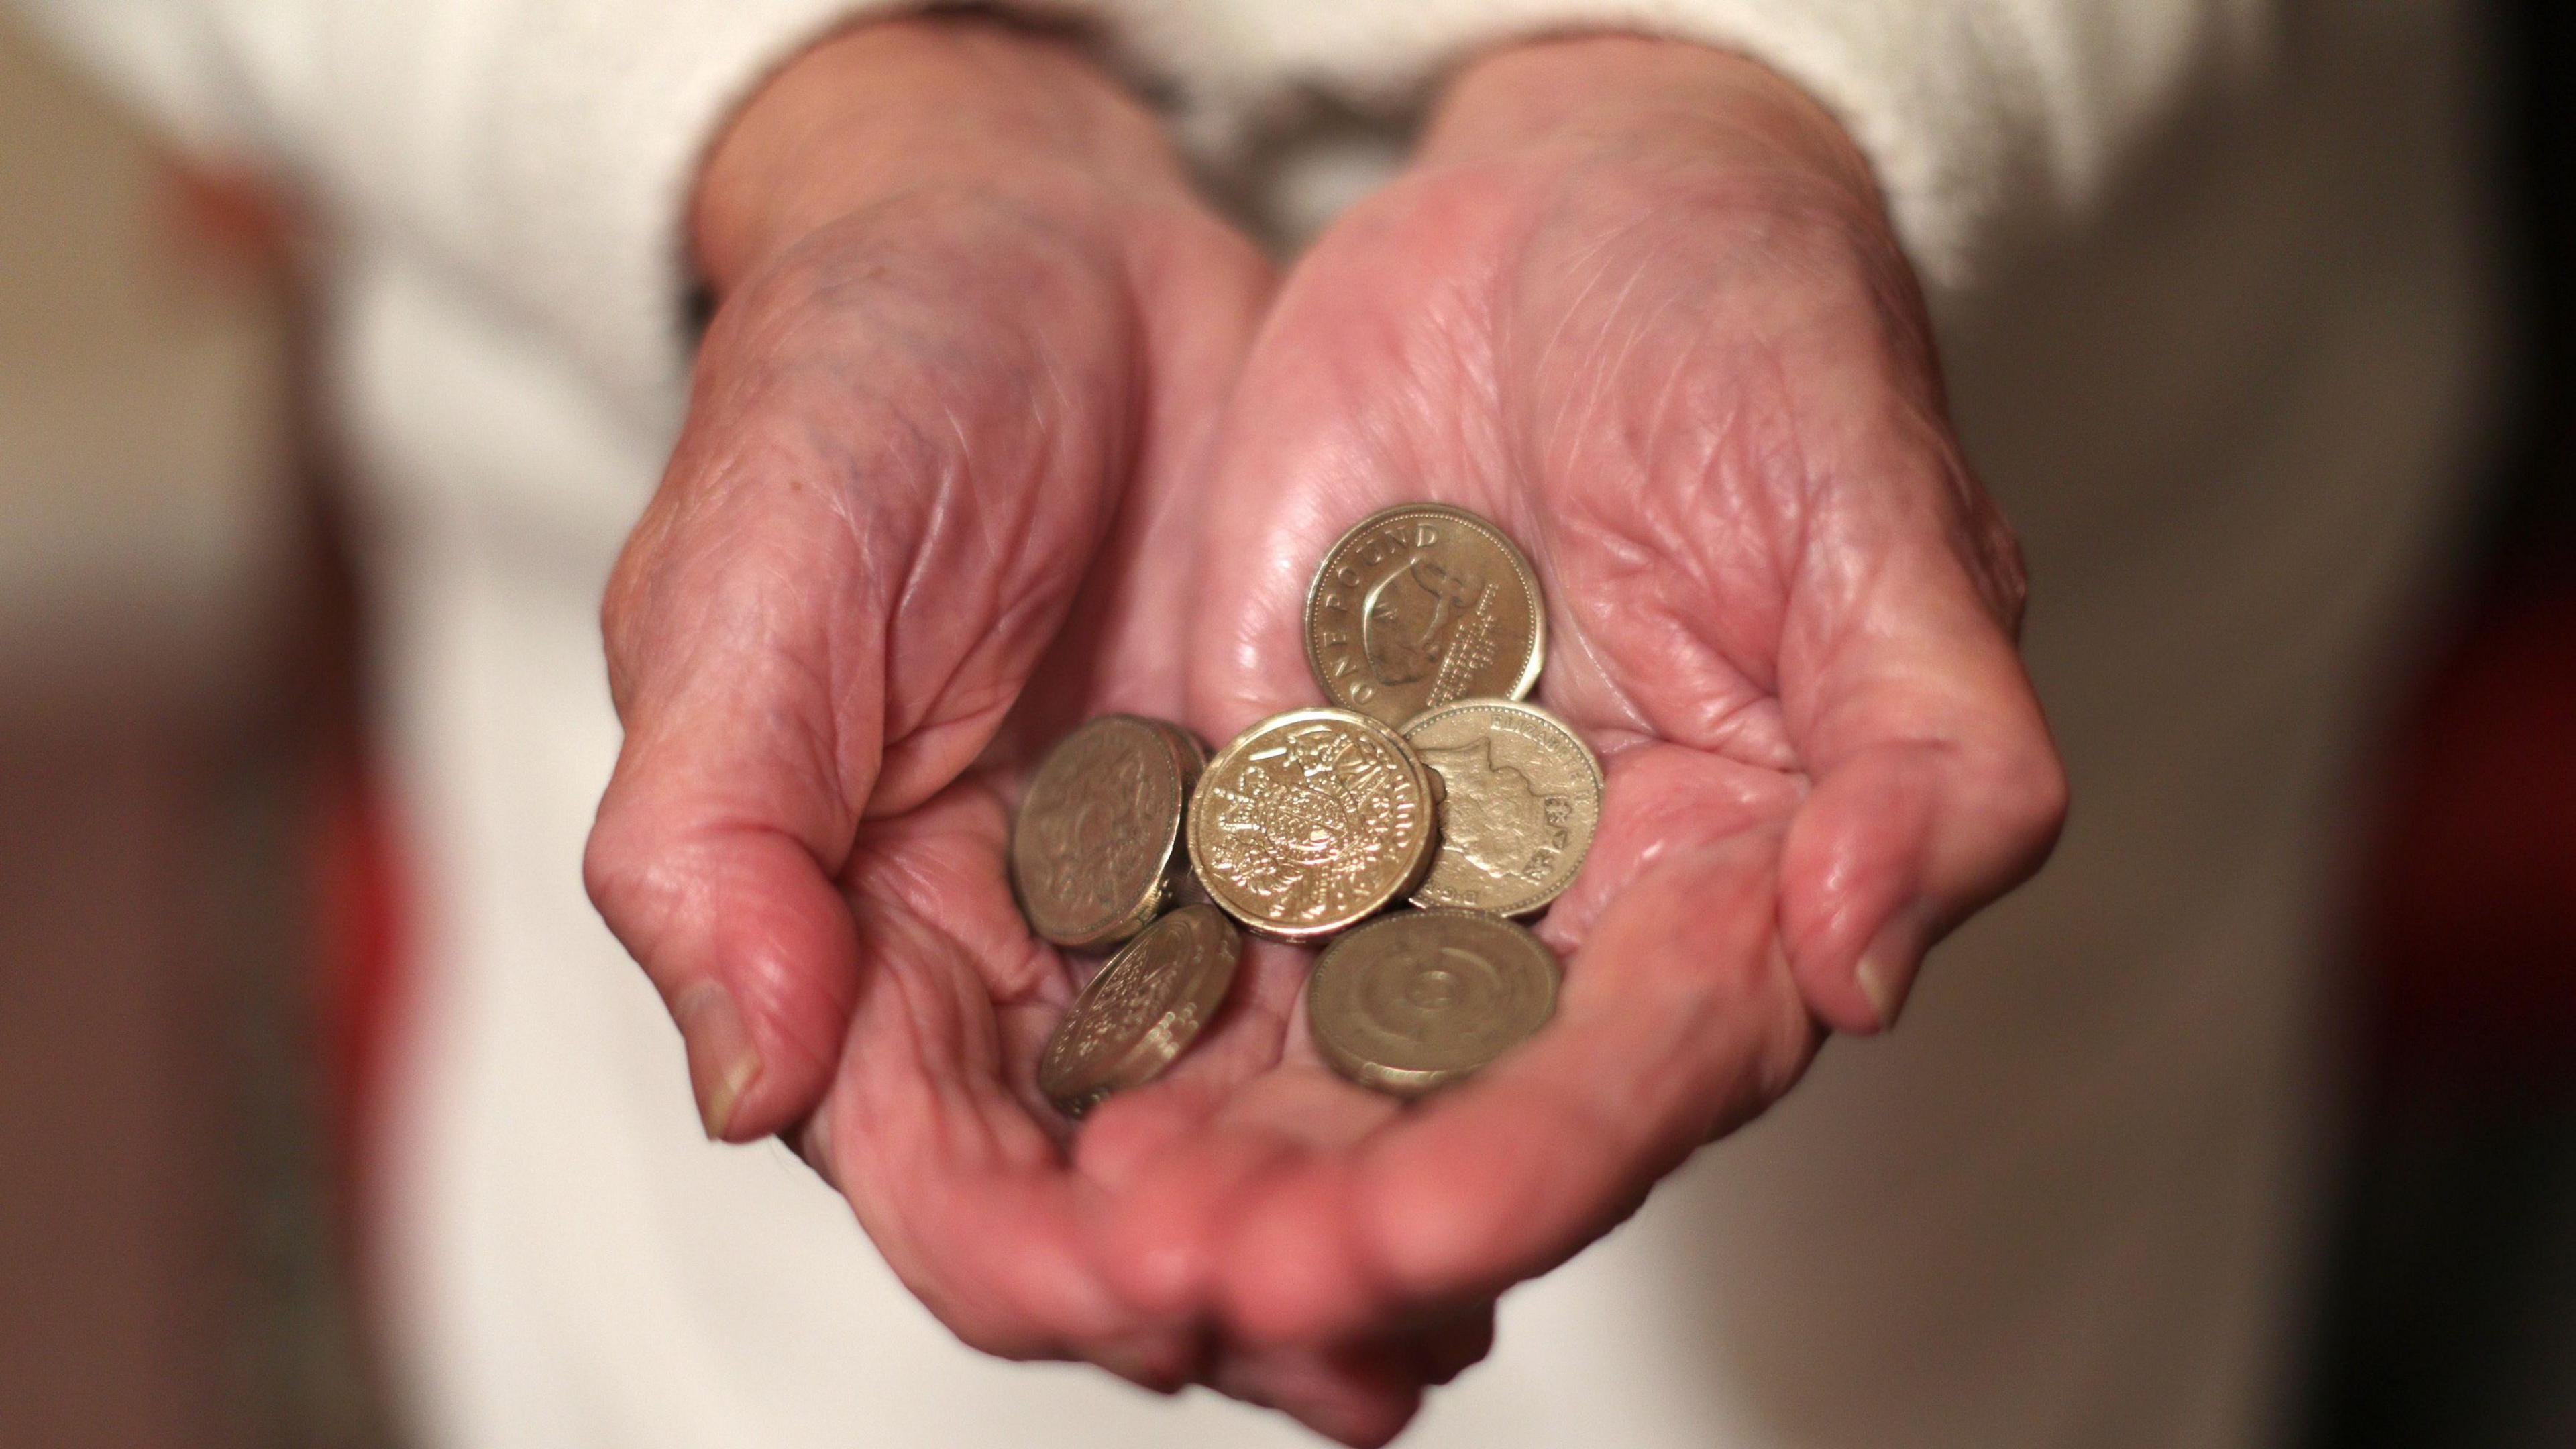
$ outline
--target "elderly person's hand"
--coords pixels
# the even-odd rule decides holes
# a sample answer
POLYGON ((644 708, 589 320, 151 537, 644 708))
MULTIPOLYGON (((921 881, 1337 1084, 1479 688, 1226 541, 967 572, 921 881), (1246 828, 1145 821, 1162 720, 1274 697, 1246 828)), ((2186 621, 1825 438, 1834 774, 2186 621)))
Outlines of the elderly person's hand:
POLYGON ((1410 172, 1343 218, 1292 272, 1253 347, 1218 432, 1192 716, 1216 736, 1319 695, 1301 648, 1302 599, 1315 563, 1344 528, 1377 507, 1424 498, 1461 504, 1496 521, 1531 555, 1550 607, 1541 699, 1591 739, 1607 762, 1606 813, 1582 876, 1537 928, 1566 960, 1558 1014, 1546 1031, 1470 1082, 1409 1108, 1342 1082, 1322 1066, 1305 1033, 1302 954, 1264 945, 1243 980, 1252 1000, 1165 1081, 1102 1105, 1084 1129, 1082 1163, 1121 1192, 1095 1246, 1128 1301, 1152 1313, 1203 1312, 1249 1342, 1326 1343, 1472 1307, 1567 1258, 1633 1211, 1659 1176, 1787 1091, 1830 1031, 1873 1033, 1893 1023, 1927 946, 2038 866, 2063 814, 2064 778, 2014 646, 2023 583, 2013 539, 1964 466, 1948 423, 1921 301, 1863 161, 1828 114, 1754 63, 1692 45, 1603 36, 1536 43, 1486 58, 1455 81, 1410 172))
POLYGON ((1106 1288, 1082 1246, 1088 1188, 1065 1160, 1062 1121, 1033 1090, 1033 1061, 1074 986, 1068 964, 1027 932, 1004 879, 1005 801, 1033 752, 1082 717, 1111 709, 1179 717, 1188 626, 1199 613, 1199 490, 1182 486, 1270 289, 1268 262, 1196 200, 1152 117, 1069 46, 980 21, 869 25, 818 46, 764 86, 712 151, 694 204, 696 253, 716 296, 683 438, 615 573, 604 608, 611 680, 627 736, 587 854, 593 898, 663 994, 686 1039, 690 1073, 709 1134, 741 1142, 781 1132, 842 1192, 899 1276, 965 1340, 997 1354, 1088 1358, 1158 1387, 1201 1375, 1351 1437, 1380 1437, 1408 1417, 1423 1385, 1483 1351, 1483 1323, 1373 1351, 1226 1353, 1187 1315, 1141 1315, 1106 1288))
POLYGON ((1753 64, 1693 46, 1611 38, 1540 43, 1487 59, 1455 83, 1413 172, 1326 237, 1264 321, 1266 266, 1196 202, 1146 116, 1065 48, 966 21, 874 26, 814 51, 763 90, 712 155, 698 202, 698 252, 719 297, 685 437, 611 587, 606 628, 626 743, 588 862, 601 908, 671 1002, 711 1133, 739 1140, 781 1130, 842 1190, 901 1277, 970 1342, 1003 1354, 1084 1356, 1148 1384, 1202 1377, 1357 1443, 1391 1436, 1421 1393, 1483 1352, 1494 1295, 1590 1242, 1695 1146, 1757 1112, 1796 1079, 1827 1029, 1882 1029, 1932 939, 2035 867, 2062 811, 2062 779, 2011 645, 2021 586, 2009 538, 1957 459, 1917 298, 1859 157, 1813 104, 1753 64), (1117 709, 1184 719, 1213 738, 1314 695, 1298 633, 1305 578, 1336 533, 1374 506, 1428 496, 1492 516, 1531 551, 1552 606, 1545 697, 1609 756, 1610 800, 1588 869, 1541 929, 1570 960, 1557 1022, 1481 1079, 1409 1111, 1332 1078, 1303 1035, 1301 953, 1257 946, 1234 1007, 1165 1080, 1102 1106, 1072 1148, 1032 1085, 1034 1057, 1071 991, 1066 963, 1027 934, 1004 881, 1005 800, 1037 749, 1084 715, 1117 709))

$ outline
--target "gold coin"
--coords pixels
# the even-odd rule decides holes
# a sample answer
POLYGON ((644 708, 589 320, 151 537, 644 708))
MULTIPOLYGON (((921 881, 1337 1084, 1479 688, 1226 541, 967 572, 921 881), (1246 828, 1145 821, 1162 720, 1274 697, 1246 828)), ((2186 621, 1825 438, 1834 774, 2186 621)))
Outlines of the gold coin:
POLYGON ((1497 527, 1464 509, 1425 503, 1385 509, 1355 524, 1328 552, 1310 587, 1305 620, 1310 666, 1331 701, 1394 725, 1432 708, 1466 698, 1520 698, 1528 692, 1542 667, 1545 611, 1538 582, 1525 557, 1497 527))
POLYGON ((1050 1038, 1038 1067, 1038 1087, 1068 1115, 1079 1118, 1106 1096, 1149 1082, 1185 1051, 1227 997, 1243 949, 1240 935, 1223 913, 1207 905, 1185 905, 1162 917, 1116 952, 1083 987, 1050 1038))
MULTIPOLYGON (((1154 721, 1172 745, 1176 766, 1183 773, 1183 814, 1208 763, 1209 754, 1206 746, 1193 731, 1176 724, 1154 721)), ((1198 886, 1195 874, 1189 863, 1185 842, 1176 836, 1167 877, 1171 885, 1162 904, 1164 910, 1185 902, 1206 904, 1207 896, 1198 886)))
POLYGON ((1349 1080, 1392 1095, 1418 1096, 1465 1077, 1536 1032, 1552 1015, 1560 972, 1552 952, 1526 929, 1501 917, 1447 908, 1401 911, 1342 936, 1323 952, 1308 983, 1310 1032, 1325 1061, 1349 1080))
POLYGON ((1430 871, 1411 899, 1418 905, 1468 909, 1508 916, 1533 914, 1562 893, 1576 877, 1600 819, 1605 784, 1597 761, 1580 737, 1555 716, 1533 705, 1502 700, 1474 700, 1438 707, 1407 724, 1401 732, 1420 758, 1442 781, 1439 846, 1430 871))
POLYGON ((1166 739, 1173 751, 1176 764, 1190 786, 1194 786, 1197 777, 1204 770, 1208 757, 1206 746, 1193 732, 1180 725, 1160 720, 1149 720, 1166 739))
POLYGON ((1188 812, 1188 852, 1200 885, 1216 903, 1254 932, 1289 941, 1311 940, 1345 929, 1401 898, 1418 883, 1433 854, 1435 826, 1433 780, 1395 731, 1365 716, 1341 709, 1311 708, 1278 715, 1255 726, 1222 750, 1208 766, 1188 812))
POLYGON ((1178 842, 1187 802, 1202 757, 1195 742, 1175 726, 1124 714, 1088 720, 1056 745, 1039 767, 1018 810, 1011 843, 1011 875, 1021 908, 1035 934, 1058 945, 1080 949, 1112 945, 1140 932, 1170 900, 1179 867, 1178 842))

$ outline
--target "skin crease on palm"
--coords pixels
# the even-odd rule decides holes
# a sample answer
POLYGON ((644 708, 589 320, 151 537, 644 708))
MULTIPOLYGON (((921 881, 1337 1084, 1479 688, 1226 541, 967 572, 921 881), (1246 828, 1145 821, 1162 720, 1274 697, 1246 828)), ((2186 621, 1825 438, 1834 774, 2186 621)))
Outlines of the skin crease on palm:
POLYGON ((695 206, 697 260, 718 295, 681 443, 613 578, 603 616, 625 743, 586 861, 594 899, 673 1007, 711 1134, 740 1142, 782 1132, 842 1192, 902 1280, 971 1345, 1014 1357, 1083 1357, 1156 1388, 1203 1380, 1351 1443, 1381 1442, 1490 1344, 1494 1298, 1605 1232, 1684 1156, 1787 1091, 1828 1032, 1883 1028, 1930 939, 2037 867, 2062 812, 2063 781, 2011 644, 2022 588, 2009 535, 1958 462, 1914 290, 1863 166, 1828 116, 1751 62, 1684 44, 1601 36, 1498 51, 1454 79, 1410 170, 1335 226, 1276 289, 1267 261, 1195 199, 1150 117, 1064 43, 968 20, 873 24, 824 43, 769 82, 710 154, 695 206), (1299 998, 1308 953, 1257 944, 1227 1010, 1165 1078, 1098 1108, 1077 1139, 1033 1091, 1034 1061, 1077 978, 1017 917, 1003 872, 1009 801, 1045 743, 1086 715, 1120 709, 1185 720, 1213 741, 1315 695, 1297 632, 1306 577, 1335 535, 1370 508, 1424 497, 1476 508, 1524 544, 1548 591, 1551 649, 1540 696, 1604 751, 1611 791, 1590 863, 1540 929, 1568 961, 1558 1019, 1529 1046, 1465 1086, 1407 1110, 1331 1077, 1306 1042, 1299 998))

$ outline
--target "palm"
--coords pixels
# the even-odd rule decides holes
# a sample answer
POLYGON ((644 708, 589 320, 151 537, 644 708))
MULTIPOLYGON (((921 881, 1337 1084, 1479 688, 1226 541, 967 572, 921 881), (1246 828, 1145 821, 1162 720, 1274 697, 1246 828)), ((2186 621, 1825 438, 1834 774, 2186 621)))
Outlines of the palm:
POLYGON ((1081 1234, 1100 1190, 1066 1163, 1063 1120, 1033 1090, 1035 1059, 1076 983, 1074 964, 1028 934, 1005 880, 1008 806, 1043 748, 1077 720, 1110 710, 1179 718, 1206 491, 1183 483, 1267 290, 1267 270, 1239 239, 1197 214, 1127 238, 1152 288, 1133 297, 1044 234, 1030 236, 965 204, 929 201, 836 228, 728 303, 707 341, 690 427, 610 589, 610 658, 630 736, 593 847, 594 891, 684 1016, 692 961, 724 960, 762 1062, 717 1127, 736 1139, 781 1130, 845 1195, 898 1276, 969 1343, 1006 1356, 1089 1356, 1145 1382, 1175 1386, 1196 1373, 1360 1439, 1392 1432, 1430 1371, 1301 1352, 1207 1355, 1194 1322, 1136 1314, 1099 1285, 1081 1234))
MULTIPOLYGON (((1161 291, 1135 305, 1097 259, 977 202, 929 199, 864 215, 814 239, 729 300, 705 344, 690 426, 610 590, 610 658, 630 737, 592 851, 595 890, 640 957, 665 974, 723 967, 761 1065, 716 1126, 750 1137, 811 1117, 804 1141, 916 1288, 963 1327, 1015 1323, 1014 1285, 954 1282, 945 1238, 994 1197, 976 1179, 1067 1186, 1026 1096, 1028 1045, 1068 985, 1062 963, 1027 939, 1001 878, 1002 799, 1033 738, 1101 708, 1177 711, 1176 597, 1188 559, 1169 539, 1193 528, 1175 457, 1194 443, 1266 285, 1258 259, 1213 223, 1187 216, 1137 245, 1163 264, 1161 291), (898 1198, 874 1166, 894 1157, 914 1173, 898 1198), (1195 380, 1147 398, 1134 382, 1145 375, 1195 380)), ((998 1328, 977 1337, 1018 1353, 1054 1347, 998 1328)))
MULTIPOLYGON (((1872 200, 1797 189, 1763 126, 1669 129, 1653 107, 1628 142, 1503 147, 1476 164, 1426 165, 1338 226, 1264 317, 1267 269, 1193 206, 1151 205, 1087 227, 938 185, 895 195, 818 232, 729 298, 706 345, 687 432, 610 588, 606 633, 626 741, 589 858, 602 911, 669 997, 713 1131, 739 1140, 782 1130, 843 1190, 901 1277, 969 1341, 1004 1354, 1087 1356, 1149 1383, 1197 1373, 1356 1442, 1392 1435, 1420 1392, 1482 1354, 1494 1295, 1589 1242, 1695 1146, 1785 1091, 1829 1026, 1883 1026, 1922 943, 2035 865, 2056 819, 2058 775, 2006 635, 2019 593, 2008 541, 1948 445, 1916 304, 1872 200), (1556 1021, 1465 1087, 1403 1112, 1322 1069, 1299 1019, 1303 953, 1258 945, 1228 1008, 1164 1079, 1104 1105, 1075 1139, 1033 1090, 1036 1055, 1072 992, 1072 965, 1028 935, 1004 881, 1008 806, 1039 750, 1083 716, 1115 709, 1183 719, 1212 740, 1314 694, 1297 631, 1307 574, 1337 534, 1375 507, 1430 497, 1499 521, 1531 553, 1549 597, 1551 650, 1541 695, 1608 756, 1609 798, 1586 872, 1540 928, 1569 959, 1556 1021)), ((1686 47, 1656 51, 1691 80, 1746 63, 1686 47)))
MULTIPOLYGON (((1494 519, 1528 551, 1548 597, 1550 649, 1538 696, 1612 757, 1613 802, 1606 839, 1548 927, 1567 948, 1634 872, 1638 839, 1618 781, 1646 769, 1674 814, 1705 822, 1713 839, 1786 817, 1797 801, 1803 762, 1781 698, 1782 668, 1795 666, 1789 587, 1809 511, 1800 440, 1821 430, 1813 399, 1836 391, 1765 312, 1777 277, 1726 256, 1726 218, 1638 188, 1624 193, 1592 177, 1579 209, 1533 220, 1529 184, 1514 175, 1432 175, 1399 184, 1325 241, 1284 294, 1249 365, 1228 425, 1212 534, 1250 559, 1215 576, 1222 590, 1206 613, 1220 632, 1195 683, 1195 701, 1222 728, 1317 695, 1299 637, 1310 570, 1345 526, 1373 509, 1422 498, 1457 503, 1494 519)), ((1824 331, 1844 319, 1808 316, 1801 325, 1824 331)))
POLYGON ((1948 453, 1919 337, 1905 334, 1911 295, 1879 295, 1868 276, 1782 252, 1763 214, 1684 174, 1537 163, 1418 171, 1347 217, 1296 270, 1264 325, 1221 430, 1207 548, 1219 557, 1192 657, 1193 719, 1220 738, 1263 714, 1317 699, 1300 636, 1309 573, 1343 528, 1377 507, 1426 498, 1493 518, 1528 551, 1548 597, 1550 644, 1538 695, 1606 755, 1605 817, 1583 874, 1538 928, 1570 963, 1558 1020, 1539 1041, 1470 1086, 1410 1112, 1338 1081, 1319 1062, 1298 1015, 1302 953, 1262 946, 1247 1007, 1173 1080, 1102 1109, 1083 1151, 1132 1187, 1103 1251, 1139 1302, 1213 1308, 1253 1336, 1303 1340, 1423 1306, 1471 1302, 1562 1259, 1630 1210, 1657 1174, 1787 1089, 1832 1020, 1867 1008, 1792 969, 1794 948, 1872 930, 1907 893, 1914 764, 1877 740, 1889 707, 1851 634, 1871 629, 1887 592, 1915 606, 1920 572, 1961 566, 1908 552, 1907 535, 1969 541, 1969 607, 2011 611, 2009 544, 1948 453), (1938 489, 1837 487, 1922 465, 1926 443, 1938 489), (1818 777, 1854 769, 1816 810, 1818 777))

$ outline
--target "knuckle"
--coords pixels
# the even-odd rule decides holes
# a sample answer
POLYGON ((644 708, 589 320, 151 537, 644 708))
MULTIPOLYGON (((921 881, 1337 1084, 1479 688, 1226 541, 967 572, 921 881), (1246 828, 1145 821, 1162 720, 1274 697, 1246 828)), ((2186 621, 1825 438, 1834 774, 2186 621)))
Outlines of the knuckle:
POLYGON ((667 913, 678 890, 670 873, 660 867, 659 854, 639 826, 612 800, 604 804, 586 843, 582 863, 583 884, 591 903, 622 938, 667 913))
POLYGON ((2017 534, 1998 508, 1980 495, 1976 534, 1978 573, 1992 607, 2008 633, 2017 640, 2020 636, 2029 600, 2029 583, 2026 557, 2017 534))
POLYGON ((1992 770, 1984 788, 1990 815, 2000 824, 2006 849, 2016 863, 2034 862, 2054 846, 2070 806, 2070 785, 2063 763, 2044 735, 2013 750, 1992 770))
POLYGON ((642 601, 650 570, 640 557, 639 539, 630 541, 612 570, 602 595, 598 619, 612 704, 622 721, 631 709, 644 650, 640 646, 644 608, 642 601))

